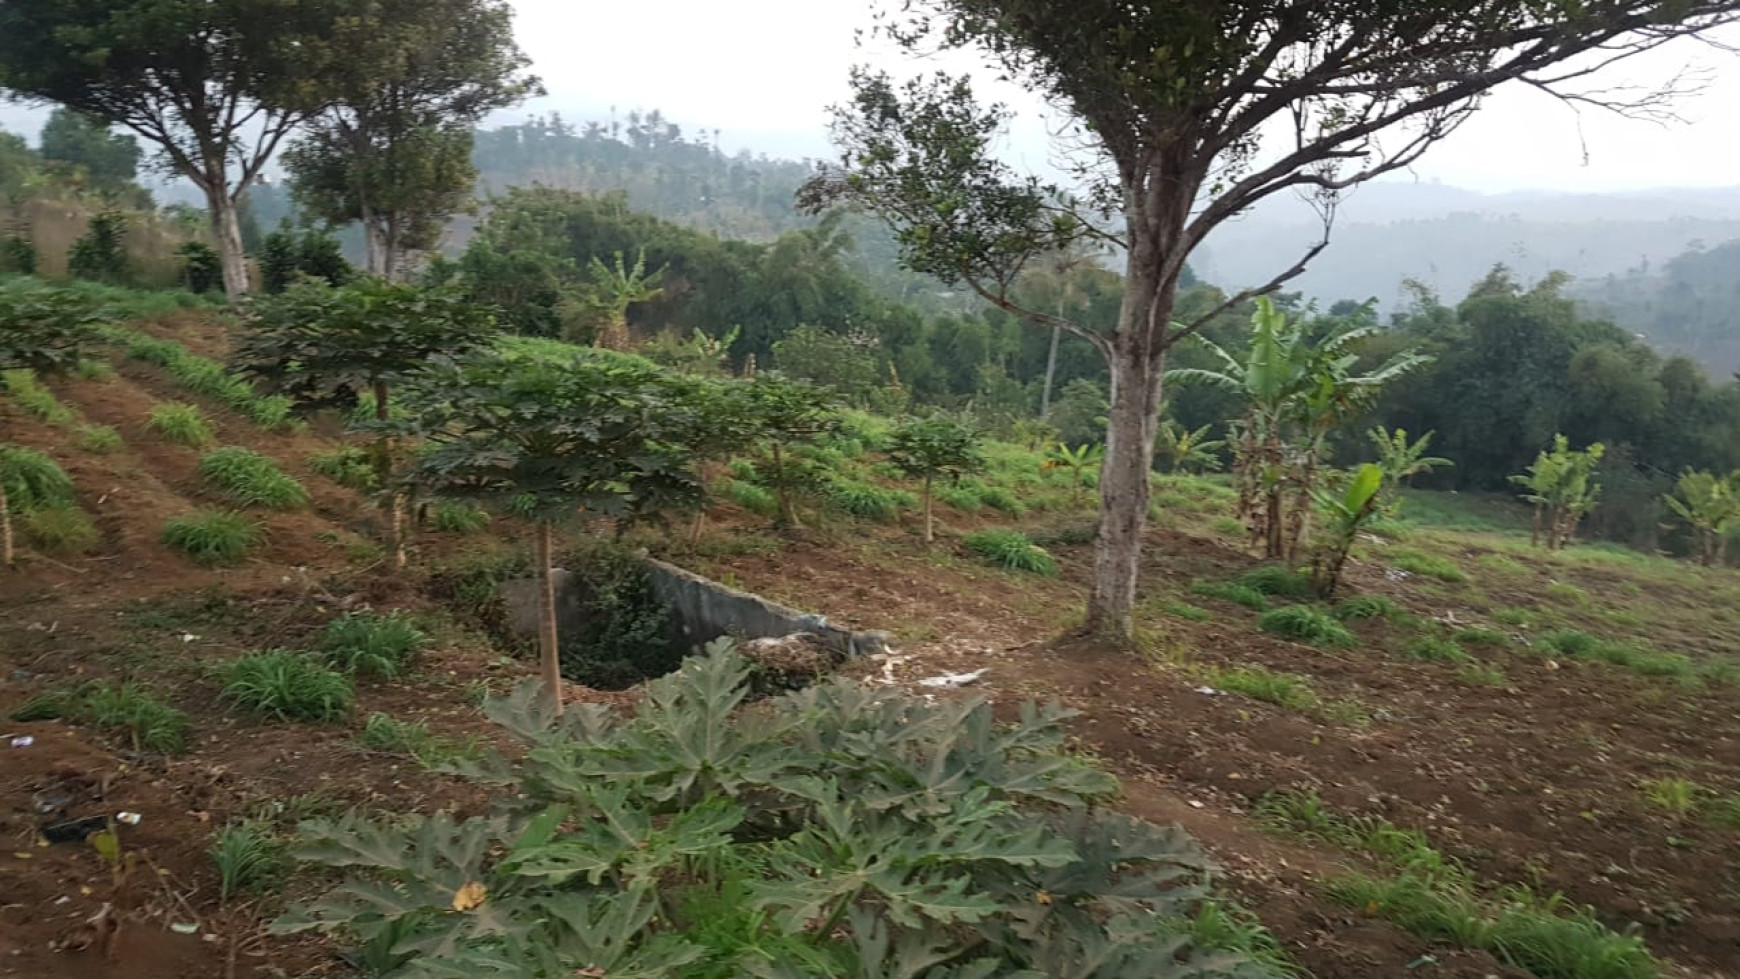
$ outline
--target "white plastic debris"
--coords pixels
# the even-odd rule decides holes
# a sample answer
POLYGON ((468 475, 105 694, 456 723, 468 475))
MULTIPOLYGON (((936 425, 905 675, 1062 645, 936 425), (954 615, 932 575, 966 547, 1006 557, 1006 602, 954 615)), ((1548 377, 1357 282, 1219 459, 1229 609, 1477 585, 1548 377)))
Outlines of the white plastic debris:
POLYGON ((953 688, 962 687, 977 682, 987 673, 988 669, 983 668, 965 673, 947 674, 926 678, 919 681, 921 686, 935 688, 953 688))
POLYGON ((25 735, 12 737, 9 743, 11 748, 26 748, 32 746, 35 740, 33 736, 25 735))
POLYGON ((135 826, 139 824, 142 819, 142 815, 136 812, 124 811, 117 814, 116 820, 124 824, 135 826))
POLYGON ((181 923, 177 922, 170 925, 171 930, 177 934, 188 935, 192 935, 197 933, 199 929, 197 924, 191 923, 181 923))
POLYGON ((1204 803, 1196 800, 1188 800, 1188 805, 1196 809, 1201 809, 1205 808, 1204 803))
POLYGON ((199 639, 197 635, 190 633, 183 633, 180 638, 184 644, 193 642, 199 639))
POLYGON ((1222 692, 1210 686, 1203 685, 1195 688, 1195 692, 1208 696, 1220 696, 1222 692))

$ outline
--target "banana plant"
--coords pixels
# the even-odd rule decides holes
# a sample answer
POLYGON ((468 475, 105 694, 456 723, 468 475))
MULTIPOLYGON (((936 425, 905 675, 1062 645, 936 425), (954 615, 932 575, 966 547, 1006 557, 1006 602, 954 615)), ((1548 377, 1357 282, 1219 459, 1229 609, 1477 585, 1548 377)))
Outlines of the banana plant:
POLYGON ((1161 422, 1156 439, 1156 454, 1166 460, 1170 471, 1187 473, 1219 470, 1221 463, 1219 451, 1227 446, 1226 440, 1213 440, 1206 438, 1211 425, 1205 425, 1194 430, 1187 430, 1168 419, 1161 422))
POLYGON ((1429 431, 1416 440, 1410 441, 1406 430, 1399 428, 1392 431, 1380 425, 1369 430, 1368 437, 1379 452, 1378 464, 1383 471, 1386 485, 1393 487, 1408 485, 1414 476, 1440 468, 1452 467, 1454 463, 1449 459, 1424 455, 1436 433, 1429 431))
POLYGON ((1511 481, 1525 490, 1521 497, 1535 507, 1531 544, 1539 547, 1543 539, 1549 550, 1557 549, 1569 542, 1582 518, 1594 509, 1601 493, 1594 472, 1604 454, 1604 445, 1597 442, 1580 451, 1571 450, 1567 438, 1559 433, 1550 449, 1542 451, 1524 473, 1510 477, 1511 481))
POLYGON ((1700 543, 1700 564, 1725 564, 1727 543, 1731 532, 1740 527, 1740 470, 1736 470, 1725 479, 1707 471, 1686 470, 1678 479, 1674 495, 1664 497, 1666 504, 1697 533, 1700 543))
POLYGON ((1339 494, 1317 490, 1315 498, 1325 519, 1313 558, 1312 573, 1313 586, 1320 599, 1332 599, 1339 586, 1345 563, 1360 530, 1378 510, 1382 491, 1385 485, 1385 472, 1378 464, 1366 463, 1354 472, 1344 490, 1339 494))
POLYGON ((1085 443, 1072 449, 1063 443, 1055 443, 1048 451, 1047 458, 1042 467, 1046 469, 1068 469, 1072 475, 1072 503, 1080 503, 1087 471, 1101 464, 1104 451, 1103 445, 1085 443))

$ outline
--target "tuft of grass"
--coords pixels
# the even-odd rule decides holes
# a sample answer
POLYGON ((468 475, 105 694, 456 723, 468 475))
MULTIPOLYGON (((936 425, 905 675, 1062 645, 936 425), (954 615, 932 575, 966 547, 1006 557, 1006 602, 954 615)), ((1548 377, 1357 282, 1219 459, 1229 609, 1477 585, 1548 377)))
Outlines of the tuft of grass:
POLYGON ((1035 544, 1022 532, 1005 529, 991 529, 968 534, 962 540, 968 549, 988 563, 1009 570, 1036 574, 1049 577, 1057 574, 1059 570, 1056 560, 1046 551, 1035 544))
POLYGON ((299 482, 284 473, 266 456, 247 448, 231 446, 213 450, 204 454, 199 461, 198 472, 205 482, 223 491, 236 502, 245 506, 258 506, 279 510, 292 510, 306 505, 310 497, 299 482))
POLYGON ((991 509, 1012 516, 1019 516, 1026 512, 1026 506, 1007 488, 998 485, 981 483, 973 486, 982 504, 991 509))
POLYGON ((1246 572, 1233 580, 1235 584, 1250 588, 1267 596, 1300 599, 1311 598, 1314 593, 1310 579, 1296 570, 1278 565, 1263 565, 1246 572))
POLYGON ((1348 647, 1357 645, 1358 639, 1336 620, 1319 609, 1308 606, 1289 606, 1265 612, 1258 620, 1258 628, 1267 633, 1318 646, 1335 646, 1348 647))
POLYGON ((107 454, 121 448, 124 443, 118 431, 111 426, 92 424, 82 426, 78 429, 77 444, 83 450, 97 454, 107 454))
POLYGON ((1723 828, 1740 830, 1740 794, 1729 793, 1716 796, 1711 800, 1706 817, 1711 822, 1723 828))
POLYGON ((1245 535, 1248 530, 1244 523, 1234 518, 1222 516, 1217 518, 1211 522, 1210 529, 1221 536, 1232 537, 1239 537, 1245 535))
POLYGON ((366 450, 356 446, 343 446, 328 451, 316 452, 309 455, 308 462, 311 471, 346 488, 361 492, 371 492, 378 487, 377 473, 366 450))
POLYGON ((1453 633, 1452 638, 1459 643, 1496 649, 1502 649, 1510 647, 1512 643, 1510 637, 1502 631, 1482 626, 1471 626, 1458 629, 1453 633))
POLYGON ((1643 793, 1651 804, 1678 819, 1688 818, 1698 811, 1707 790, 1694 781, 1681 777, 1662 777, 1645 782, 1642 786, 1643 793))
POLYGON ((160 433, 167 441, 195 448, 202 448, 212 443, 215 437, 211 423, 202 410, 195 405, 177 402, 158 404, 151 411, 148 427, 160 433))
POLYGON ((1578 586, 1562 582, 1553 582, 1546 587, 1545 594, 1556 602, 1581 607, 1589 605, 1591 600, 1588 592, 1578 586))
POLYGON ((286 849, 279 840, 257 821, 249 819, 228 824, 217 833, 209 853, 218 871, 221 903, 242 892, 259 892, 267 889, 287 870, 286 849))
POLYGON ((482 508, 472 504, 444 501, 435 503, 430 515, 430 524, 435 531, 449 533, 476 533, 487 529, 491 522, 490 514, 482 508))
POLYGON ((77 422, 77 414, 59 402, 53 393, 39 381, 34 371, 27 369, 0 370, 0 384, 17 403, 30 414, 53 426, 65 427, 77 422))
POLYGON ((14 512, 22 513, 36 508, 76 505, 73 480, 55 460, 40 451, 14 446, 0 445, 0 479, 4 480, 9 504, 14 512))
POLYGON ((1530 569, 1525 565, 1511 557, 1503 554, 1494 553, 1482 555, 1477 559, 1476 564, 1483 570, 1496 575, 1514 577, 1524 576, 1530 573, 1530 569))
POLYGON ((330 664, 348 674, 392 678, 404 672, 428 641, 426 635, 401 614, 383 616, 352 612, 331 621, 317 639, 316 647, 328 660, 330 664))
POLYGON ((145 689, 129 682, 116 686, 91 684, 51 689, 38 694, 14 711, 11 718, 18 721, 59 719, 92 726, 112 735, 125 736, 134 750, 170 755, 182 753, 187 749, 191 723, 187 714, 155 698, 145 689))
POLYGON ((1280 979, 1297 979, 1308 974, 1286 952, 1256 916, 1232 900, 1214 898, 1204 900, 1191 918, 1183 922, 1183 929, 1197 948, 1223 950, 1241 953, 1261 968, 1262 974, 1280 979))
POLYGON ((1210 621, 1213 617, 1213 613, 1208 610, 1195 605, 1179 601, 1169 601, 1163 607, 1167 613, 1176 617, 1195 622, 1210 621))
POLYGON ((938 502, 962 513, 975 513, 981 510, 984 506, 980 492, 972 487, 955 485, 936 490, 935 498, 938 502))
POLYGON ((112 365, 105 360, 86 358, 78 361, 72 370, 73 375, 81 380, 101 382, 105 383, 116 379, 117 374, 112 365))
POLYGON ((1344 621, 1373 619, 1377 618, 1398 619, 1407 616, 1406 610, 1387 597, 1371 595, 1360 595, 1343 600, 1334 606, 1330 613, 1337 619, 1344 621))
POLYGON ((1309 710, 1318 705, 1319 699, 1306 680, 1295 674, 1273 671, 1261 666, 1250 666, 1210 671, 1206 679, 1207 684, 1223 691, 1238 694, 1293 710, 1309 710))
POLYGON ((1510 679, 1501 669, 1484 663, 1470 662, 1460 667, 1455 674, 1458 681, 1470 685, 1479 686, 1502 687, 1508 685, 1510 679))
POLYGON ((1200 596, 1219 599, 1243 606, 1258 611, 1264 611, 1269 607, 1266 596, 1250 587, 1228 582, 1219 582, 1199 580, 1192 584, 1192 593, 1200 596))
POLYGON ((171 520, 163 527, 162 540, 165 545, 205 567, 231 566, 239 562, 264 538, 263 526, 252 518, 236 512, 203 509, 171 520))
POLYGON ((836 480, 829 489, 826 501, 832 509, 859 518, 885 523, 896 521, 903 505, 909 505, 909 494, 893 491, 869 484, 851 481, 836 480))
POLYGON ((1455 663, 1465 663, 1471 660, 1469 654, 1455 641, 1429 635, 1417 637, 1402 647, 1401 654, 1406 658, 1424 661, 1455 663))
POLYGON ((1445 558, 1415 550, 1398 550, 1390 557, 1395 567, 1413 574, 1453 583, 1465 582, 1469 578, 1456 564, 1445 558))
POLYGON ((1698 675, 1693 660, 1683 655, 1636 647, 1625 643, 1602 639, 1574 629, 1559 629, 1547 634, 1540 640, 1543 647, 1554 650, 1564 655, 1584 660, 1605 663, 1623 668, 1643 676, 1664 676, 1692 679, 1698 675))
POLYGON ((303 653, 286 650, 271 650, 242 657, 230 666, 220 699, 235 707, 258 715, 293 721, 330 722, 342 719, 349 711, 353 698, 351 682, 345 675, 328 668, 303 653))
POLYGON ((24 511, 20 517, 21 530, 34 546, 43 552, 60 556, 71 556, 85 553, 95 547, 100 538, 97 528, 87 513, 76 505, 62 503, 39 507, 24 511))
POLYGON ((1518 628, 1526 628, 1533 624, 1534 615, 1530 610, 1518 607, 1503 607, 1495 610, 1490 613, 1492 619, 1498 623, 1518 628))
POLYGON ((433 767, 476 756, 479 746, 474 742, 454 742, 431 733, 425 721, 401 721, 381 712, 371 712, 357 741, 364 747, 376 751, 408 754, 426 767, 433 767))
POLYGON ((772 517, 777 513, 778 507, 777 499, 772 492, 756 484, 739 479, 734 478, 727 481, 725 488, 726 495, 737 505, 750 512, 765 517, 772 517))

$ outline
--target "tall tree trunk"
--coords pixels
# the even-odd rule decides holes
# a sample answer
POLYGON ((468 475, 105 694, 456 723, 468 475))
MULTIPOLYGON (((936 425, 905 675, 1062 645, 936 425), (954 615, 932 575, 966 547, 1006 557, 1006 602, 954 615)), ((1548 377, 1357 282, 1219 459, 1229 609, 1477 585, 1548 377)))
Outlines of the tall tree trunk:
POLYGON ((215 190, 206 190, 212 231, 217 243, 227 298, 233 302, 249 294, 250 285, 237 204, 222 187, 215 190))
POLYGON ((371 275, 384 276, 383 236, 375 215, 365 202, 362 206, 360 224, 363 233, 365 249, 365 268, 371 275))
MULTIPOLYGON (((408 566, 405 511, 406 507, 405 493, 393 487, 389 501, 390 513, 391 539, 394 550, 395 566, 402 569, 408 566)), ((391 480, 394 452, 393 438, 389 435, 383 434, 378 438, 375 449, 375 466, 377 479, 382 487, 387 487, 391 480)), ((375 403, 375 419, 383 424, 389 420, 390 413, 388 385, 383 381, 377 380, 371 385, 375 403)))
POLYGON ((559 717, 563 712, 563 678, 561 673, 556 608, 556 599, 553 575, 553 529, 550 521, 539 521, 537 535, 537 556, 540 578, 540 647, 542 680, 545 694, 549 699, 553 713, 559 717))
MULTIPOLYGON (((1041 419, 1048 419, 1052 400, 1053 388, 1059 351, 1061 328, 1054 325, 1051 335, 1047 363, 1042 392, 1041 419)), ((1059 317, 1062 317, 1062 304, 1060 300, 1059 307, 1059 317)))
POLYGON ((1533 509, 1533 513, 1531 535, 1531 547, 1539 547, 1542 525, 1542 505, 1537 503, 1533 509))
POLYGON ((15 563, 15 549, 14 534, 9 499, 5 486, 4 477, 0 474, 0 564, 10 569, 15 563))
POLYGON ((932 477, 928 475, 924 478, 923 487, 924 540, 928 544, 934 541, 933 522, 933 506, 932 477))
MULTIPOLYGON (((1157 431, 1165 360, 1163 352, 1151 352, 1137 332, 1120 333, 1111 356, 1111 404, 1107 427, 1107 440, 1100 482, 1101 507, 1092 591, 1087 608, 1087 629, 1107 636, 1127 638, 1132 634, 1132 615, 1138 582, 1142 541, 1151 491, 1150 475, 1157 431)), ((1136 312, 1146 323, 1149 310, 1136 312)), ((1169 317, 1170 309, 1156 312, 1169 317)))
POLYGON ((777 482, 776 492, 777 504, 777 525, 785 529, 800 530, 802 527, 790 489, 789 481, 785 468, 782 449, 777 442, 772 444, 771 451, 777 482))

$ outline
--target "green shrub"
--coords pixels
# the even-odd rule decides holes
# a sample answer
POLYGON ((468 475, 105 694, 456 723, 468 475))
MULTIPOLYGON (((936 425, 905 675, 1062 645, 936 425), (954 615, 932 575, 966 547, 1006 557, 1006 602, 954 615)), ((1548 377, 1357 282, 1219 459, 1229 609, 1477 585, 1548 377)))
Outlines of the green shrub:
MULTIPOLYGON (((1177 971, 1181 922, 1199 914, 1201 854, 1185 835, 1091 805, 1110 796, 1117 783, 1069 753, 1059 711, 1027 706, 1019 730, 994 724, 989 704, 941 698, 933 704, 904 693, 839 682, 819 684, 774 701, 768 710, 740 712, 753 670, 737 656, 717 652, 653 682, 634 713, 589 713, 583 738, 536 715, 530 687, 487 709, 531 748, 485 763, 509 783, 495 790, 505 812, 461 821, 449 813, 307 820, 299 828, 308 854, 347 875, 314 916, 296 908, 272 926, 279 933, 313 928, 356 936, 377 952, 412 934, 392 968, 469 975, 567 975, 604 970, 619 976, 825 976, 942 975, 931 963, 976 961, 971 975, 1075 974, 1084 960, 1131 965, 1116 974, 1150 976, 1177 971), (1038 894, 1069 880, 1069 912, 1050 916, 1040 939, 1023 926, 1038 894), (506 934, 479 934, 474 914, 454 913, 456 898, 516 925, 506 934), (926 766, 946 754, 971 767, 975 778, 935 780, 926 766), (390 879, 392 900, 362 906, 344 897, 390 879)), ((1252 972, 1246 955, 1213 955, 1216 928, 1206 924, 1189 968, 1203 979, 1252 972)))
POLYGON ((1270 597, 1303 599, 1312 597, 1314 593, 1309 577, 1293 569, 1278 565, 1263 565, 1246 572, 1234 579, 1234 583, 1251 589, 1270 597))
POLYGON ((1004 487, 980 483, 973 487, 982 505, 1011 516, 1019 516, 1026 512, 1026 507, 1014 494, 1004 487))
POLYGON ((227 903, 230 898, 244 891, 256 892, 266 890, 280 879, 286 867, 286 848, 265 828, 253 820, 244 820, 226 826, 218 832, 209 852, 218 871, 220 903, 227 903))
POLYGON ((83 554, 95 547, 100 538, 97 528, 87 513, 76 505, 57 504, 34 508, 23 512, 19 520, 24 534, 36 548, 46 553, 63 556, 83 554))
POLYGON ((201 509, 182 517, 174 518, 166 524, 162 536, 164 545, 188 557, 201 566, 212 567, 233 565, 245 558, 249 551, 263 540, 264 528, 258 521, 237 512, 201 509))
POLYGON ((427 643, 427 637, 403 615, 394 614, 383 616, 365 613, 350 613, 331 621, 316 640, 316 647, 333 666, 349 674, 390 678, 401 675, 427 643))
POLYGON ((1228 601, 1258 611, 1265 611, 1268 607, 1268 601, 1264 594, 1250 587, 1233 583, 1200 580, 1192 583, 1192 594, 1228 601))
POLYGON ((63 427, 73 424, 78 416, 70 409, 60 403, 53 393, 38 380, 34 371, 27 369, 14 369, 0 372, 0 381, 14 400, 30 414, 51 425, 63 427))
POLYGON ((1332 617, 1318 609, 1308 606, 1289 606, 1265 612, 1258 620, 1259 629, 1274 635, 1319 646, 1357 646, 1357 638, 1332 617))
POLYGON ((350 680, 343 674, 330 669, 303 653, 286 650, 272 650, 246 656, 234 662, 228 670, 227 683, 220 695, 221 700, 241 710, 282 720, 324 722, 339 721, 349 712, 353 696, 350 680))
POLYGON ((827 499, 829 506, 838 511, 856 517, 886 523, 896 520, 908 494, 898 493, 869 484, 837 480, 829 487, 827 499))
POLYGON ((1453 583, 1467 581, 1467 575, 1455 564, 1446 558, 1412 550, 1402 550, 1394 553, 1391 559, 1395 567, 1413 574, 1453 583))
POLYGON ((431 510, 430 520, 431 525, 437 532, 452 533, 476 533, 487 529, 491 522, 491 515, 480 507, 472 504, 449 501, 438 501, 431 510))
POLYGON ((1234 518, 1222 516, 1214 519, 1210 524, 1210 529, 1221 536, 1230 537, 1241 537, 1247 533, 1247 528, 1243 522, 1234 518))
POLYGON ((280 510, 296 509, 308 504, 308 494, 299 482, 282 472, 274 462, 256 451, 234 446, 212 450, 201 457, 198 467, 199 474, 206 483, 225 492, 232 500, 244 506, 258 506, 280 510))
POLYGON ((1378 618, 1397 619, 1405 617, 1407 612, 1393 601, 1384 596, 1360 595, 1343 600, 1336 604, 1332 610, 1334 617, 1343 621, 1362 620, 1378 618))
POLYGON ((312 472, 346 488, 361 492, 371 492, 378 487, 377 473, 369 454, 365 449, 355 446, 341 446, 331 450, 313 453, 307 459, 312 472))
POLYGON ((97 454, 106 454, 115 451, 123 446, 123 439, 117 430, 112 427, 104 425, 84 425, 78 429, 78 444, 81 449, 97 454))
POLYGON ((148 426, 157 431, 169 442, 201 449, 215 440, 211 423, 204 413, 195 405, 175 402, 159 404, 152 409, 148 426))
POLYGON ((1021 532, 1007 529, 990 529, 969 534, 963 537, 963 542, 968 549, 988 563, 1008 570, 1025 572, 1046 576, 1055 576, 1059 570, 1056 560, 1021 532))
POLYGON ((158 700, 143 688, 127 683, 119 686, 94 684, 52 689, 37 695, 13 712, 12 719, 22 722, 55 719, 90 725, 110 734, 125 736, 134 750, 171 755, 187 750, 191 724, 187 714, 158 700))
POLYGON ((1464 663, 1471 659, 1468 653, 1454 641, 1432 636, 1418 636, 1402 647, 1401 654, 1410 659, 1426 661, 1464 663))
POLYGON ((970 487, 957 485, 942 488, 936 491, 935 497, 937 501, 962 513, 975 513, 981 510, 985 505, 979 491, 970 487))
POLYGON ((642 681, 661 676, 677 668, 684 659, 685 648, 673 641, 671 611, 653 592, 651 579, 645 567, 628 554, 613 549, 588 554, 584 561, 569 564, 583 566, 584 598, 581 611, 584 625, 577 634, 565 636, 560 653, 563 675, 589 687, 608 690, 624 689, 642 681))
POLYGON ((49 456, 39 451, 15 446, 0 445, 0 480, 4 480, 9 505, 15 513, 25 513, 35 509, 74 506, 76 502, 73 482, 64 469, 49 456))
POLYGON ((72 375, 83 381, 108 382, 116 379, 117 374, 112 365, 105 360, 97 359, 80 359, 73 369, 72 375))

